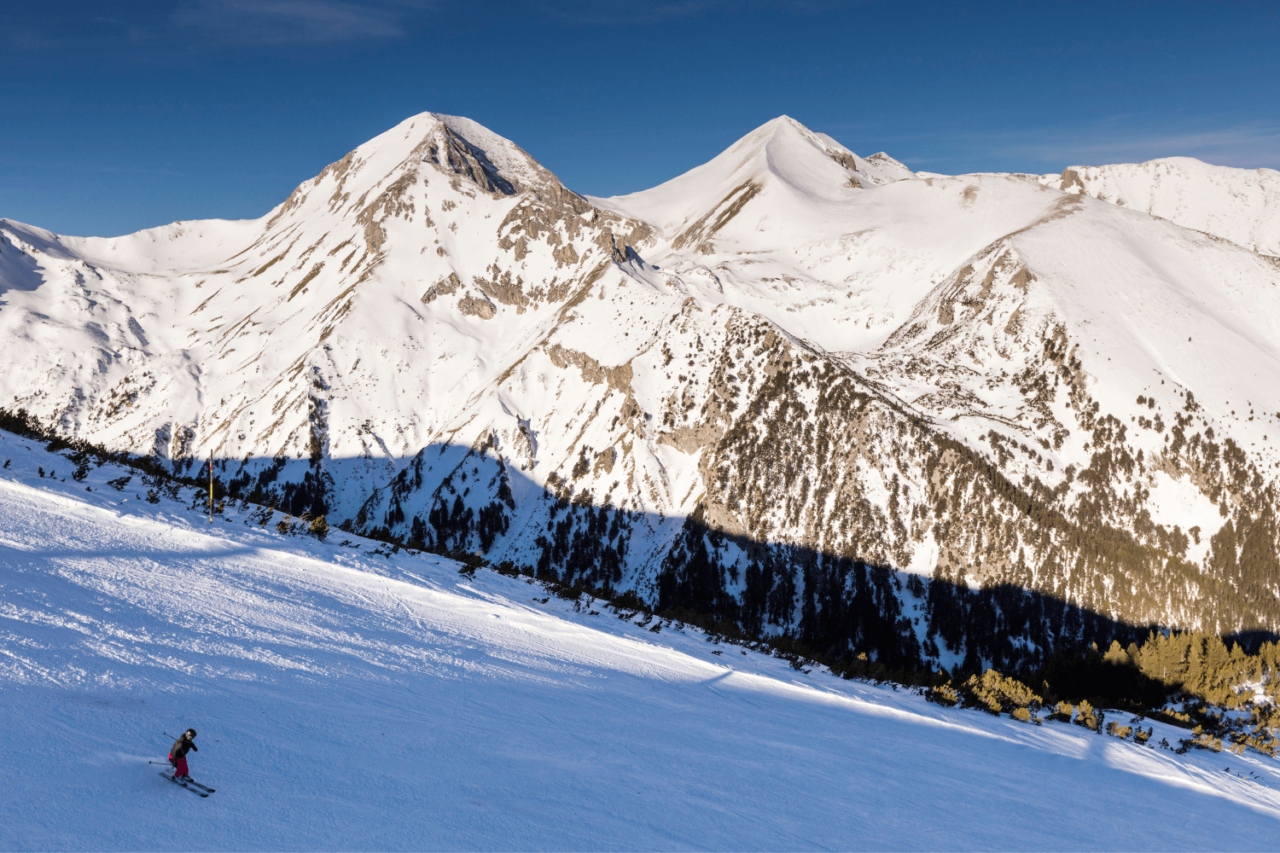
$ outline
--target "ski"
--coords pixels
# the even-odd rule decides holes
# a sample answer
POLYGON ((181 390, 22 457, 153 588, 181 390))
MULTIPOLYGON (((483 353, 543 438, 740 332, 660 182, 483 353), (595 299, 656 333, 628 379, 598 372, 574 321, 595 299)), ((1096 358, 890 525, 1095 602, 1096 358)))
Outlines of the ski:
POLYGON ((190 785, 202 790, 212 793, 216 790, 202 783, 197 782, 191 779, 185 780, 185 782, 190 785))
POLYGON ((164 778, 182 787, 203 798, 207 798, 209 794, 190 785, 186 782, 178 779, 174 776, 162 771, 160 775, 164 778))

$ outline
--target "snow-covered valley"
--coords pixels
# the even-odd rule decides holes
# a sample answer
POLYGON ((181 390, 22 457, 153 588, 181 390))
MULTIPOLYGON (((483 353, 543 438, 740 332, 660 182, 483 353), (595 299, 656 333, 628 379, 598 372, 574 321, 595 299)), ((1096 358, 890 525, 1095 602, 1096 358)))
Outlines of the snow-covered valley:
MULTIPOLYGON (((1088 849, 1092 850, 1273 849, 1280 817, 1280 765, 1252 754, 1172 753, 1049 721, 1038 727, 969 710, 941 708, 908 691, 793 669, 783 660, 708 640, 700 631, 557 599, 536 583, 483 570, 468 580, 451 560, 398 550, 334 530, 325 541, 280 534, 233 506, 209 524, 190 489, 148 504, 136 472, 104 464, 72 479, 73 462, 29 439, 0 436, 0 684, 0 849, 236 849, 1088 849), (172 734, 189 725, 199 730, 191 773, 218 791, 202 801, 157 774, 172 734)), ((1186 733, 1154 722, 1156 740, 1186 733)))

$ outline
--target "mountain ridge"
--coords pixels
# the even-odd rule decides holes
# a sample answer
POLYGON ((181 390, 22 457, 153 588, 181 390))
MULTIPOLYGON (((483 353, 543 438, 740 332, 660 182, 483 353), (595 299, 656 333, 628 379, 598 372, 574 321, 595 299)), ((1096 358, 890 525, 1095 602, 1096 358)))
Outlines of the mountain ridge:
MULTIPOLYGON (((1135 625, 1280 630, 1280 566, 1257 555, 1277 539, 1275 358, 1280 268, 1259 253, 1033 175, 916 176, 886 155, 866 158, 784 116, 765 124, 708 163, 651 190, 609 200, 578 196, 514 144, 465 119, 422 113, 335 161, 259 221, 180 223, 114 240, 66 238, 0 220, 0 331, 13 342, 0 375, 0 399, 60 433, 161 460, 182 474, 213 454, 219 480, 233 493, 423 548, 484 553, 572 582, 635 590, 661 607, 700 611, 762 633, 789 633, 858 648, 916 648, 917 665, 1010 662, 1085 640, 1088 630, 1045 622, 1032 645, 1011 649, 984 640, 1004 616, 926 597, 921 611, 899 584, 910 574, 977 588, 1012 583, 1135 625), (885 613, 920 612, 916 625, 830 627, 819 616, 870 590, 858 578, 868 564, 894 570, 900 581, 873 592, 885 613), (953 605, 985 624, 938 641, 953 605)), ((1248 217, 1233 209, 1213 222, 1238 223, 1248 217)))
POLYGON ((1040 182, 1067 192, 1079 192, 1122 206, 1127 206, 1230 241, 1256 252, 1273 257, 1280 257, 1280 171, 1263 168, 1252 170, 1212 165, 1191 157, 1167 157, 1136 164, 1121 164, 1093 167, 1069 166, 1059 175, 1044 175, 1040 182))

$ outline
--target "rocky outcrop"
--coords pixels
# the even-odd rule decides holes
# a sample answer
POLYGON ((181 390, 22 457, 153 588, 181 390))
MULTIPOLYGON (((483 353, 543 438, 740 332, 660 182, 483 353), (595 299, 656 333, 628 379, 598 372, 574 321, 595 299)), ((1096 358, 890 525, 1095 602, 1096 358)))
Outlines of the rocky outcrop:
POLYGON ((458 303, 458 309, 461 314, 475 316, 485 320, 493 318, 497 312, 495 306, 486 299, 477 297, 471 294, 466 294, 458 303))

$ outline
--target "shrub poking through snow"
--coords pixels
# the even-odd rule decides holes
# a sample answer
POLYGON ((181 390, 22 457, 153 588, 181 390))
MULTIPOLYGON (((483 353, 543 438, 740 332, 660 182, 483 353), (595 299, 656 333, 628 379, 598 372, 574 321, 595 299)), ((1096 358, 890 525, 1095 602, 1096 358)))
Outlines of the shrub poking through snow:
POLYGON ((1215 736, 1204 730, 1203 726, 1197 725, 1193 731, 1194 738, 1180 740, 1181 747, 1177 752, 1184 753, 1191 749, 1200 749, 1215 752, 1221 752, 1223 748, 1221 738, 1215 736))
POLYGON ((926 699, 931 702, 947 707, 951 707, 960 703, 960 694, 949 682, 945 684, 929 688, 925 692, 926 699))
POLYGON ((1077 712, 1075 720, 1076 724, 1090 729, 1095 732, 1101 732, 1105 717, 1104 713, 1095 709, 1087 700, 1082 700, 1077 707, 1077 712))
POLYGON ((1132 727, 1127 725, 1123 725, 1113 721, 1106 726, 1106 731, 1108 735, 1124 740, 1129 738, 1133 731, 1132 727))
POLYGON ((962 688, 965 694, 966 704, 982 708, 990 713, 998 715, 1003 712, 1011 713, 1019 708, 1028 710, 1026 721, 1030 721, 1030 711, 1040 708, 1042 699, 1023 683, 1013 678, 1005 676, 993 669, 988 669, 980 676, 975 675, 966 680, 962 688))

